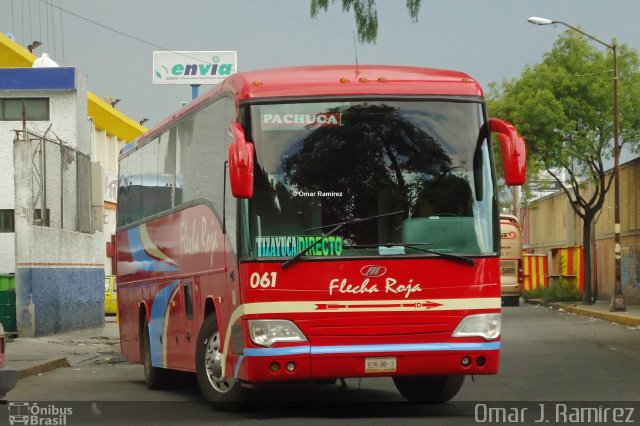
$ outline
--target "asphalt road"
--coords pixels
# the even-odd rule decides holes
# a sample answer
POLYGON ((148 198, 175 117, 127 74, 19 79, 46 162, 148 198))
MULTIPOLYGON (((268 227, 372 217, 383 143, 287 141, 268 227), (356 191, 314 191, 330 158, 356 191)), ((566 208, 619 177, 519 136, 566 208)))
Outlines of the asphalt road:
MULTIPOLYGON (((260 401, 252 409, 239 413, 217 413, 202 401, 193 377, 189 375, 177 377, 173 390, 151 391, 146 389, 141 365, 129 365, 116 353, 83 365, 61 369, 22 380, 8 396, 9 401, 38 401, 49 416, 59 416, 65 406, 74 409, 64 419, 68 425, 93 423, 114 424, 206 424, 216 423, 250 424, 258 420, 267 424, 322 424, 347 422, 351 424, 424 424, 426 420, 435 424, 534 423, 540 420, 548 424, 584 423, 584 412, 612 424, 614 414, 640 422, 640 328, 633 328, 535 306, 524 306, 504 308, 501 369, 500 375, 469 378, 453 402, 439 406, 423 406, 405 403, 390 379, 348 379, 346 389, 339 385, 279 387, 260 392, 257 397, 260 401), (586 407, 588 411, 576 411, 575 406, 586 407)), ((0 406, 0 424, 9 417, 0 406)))

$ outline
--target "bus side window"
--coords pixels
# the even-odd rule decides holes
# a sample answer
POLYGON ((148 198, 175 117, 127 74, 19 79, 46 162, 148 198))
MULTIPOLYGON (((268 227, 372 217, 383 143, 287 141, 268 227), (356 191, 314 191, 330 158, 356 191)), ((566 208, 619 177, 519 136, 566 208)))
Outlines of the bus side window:
POLYGON ((191 283, 187 283, 183 285, 184 295, 184 303, 185 315, 186 319, 193 319, 193 306, 192 291, 192 287, 191 283))

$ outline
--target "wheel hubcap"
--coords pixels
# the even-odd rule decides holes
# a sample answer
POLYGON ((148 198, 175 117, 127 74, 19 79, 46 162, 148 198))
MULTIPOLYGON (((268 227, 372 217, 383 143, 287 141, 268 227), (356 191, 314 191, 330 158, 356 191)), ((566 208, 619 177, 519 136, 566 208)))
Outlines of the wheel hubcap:
POLYGON ((222 377, 222 356, 219 332, 215 332, 210 338, 206 344, 205 361, 205 366, 208 379, 211 385, 217 392, 224 393, 228 392, 233 387, 235 380, 230 378, 222 377))

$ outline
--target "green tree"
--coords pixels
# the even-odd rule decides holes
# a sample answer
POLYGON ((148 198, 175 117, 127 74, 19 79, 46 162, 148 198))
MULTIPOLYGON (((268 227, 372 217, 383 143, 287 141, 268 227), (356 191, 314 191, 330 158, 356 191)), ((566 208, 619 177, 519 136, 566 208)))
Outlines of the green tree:
MULTIPOLYGON (((613 106, 612 51, 604 51, 576 32, 566 31, 560 35, 549 52, 545 54, 541 63, 527 66, 519 78, 494 85, 488 96, 492 113, 512 121, 527 142, 528 157, 533 170, 546 170, 561 186, 573 209, 583 222, 583 237, 585 264, 585 283, 584 302, 592 302, 593 278, 592 274, 595 220, 604 203, 606 194, 612 185, 612 175, 605 176, 605 161, 613 156, 613 106)), ((637 151, 640 132, 640 68, 637 52, 622 44, 618 49, 620 140, 622 145, 627 144, 637 151)))
MULTIPOLYGON (((353 8, 355 15, 356 24, 359 42, 375 44, 377 36, 378 26, 377 8, 374 0, 342 0, 343 12, 348 12, 353 8)), ((329 0, 311 0, 311 17, 316 18, 321 10, 327 12, 329 5, 329 0)), ((417 22, 418 13, 420 8, 421 0, 406 0, 406 6, 413 23, 417 22)), ((331 0, 332 5, 337 0, 331 0)))

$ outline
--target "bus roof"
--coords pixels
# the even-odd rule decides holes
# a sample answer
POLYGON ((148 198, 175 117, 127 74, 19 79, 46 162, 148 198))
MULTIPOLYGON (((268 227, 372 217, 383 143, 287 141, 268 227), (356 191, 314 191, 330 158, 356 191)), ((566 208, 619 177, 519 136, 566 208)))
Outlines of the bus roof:
POLYGON ((311 97, 397 95, 404 96, 419 95, 483 97, 483 93, 479 84, 467 74, 456 71, 427 68, 400 66, 368 65, 324 65, 320 66, 305 66, 278 68, 241 72, 231 75, 221 83, 163 121, 157 126, 140 137, 139 142, 143 142, 160 134, 164 129, 224 91, 231 92, 240 100, 288 98, 297 97, 311 97))
POLYGON ((263 98, 303 96, 382 95, 396 94, 401 95, 442 95, 483 96, 480 86, 466 74, 455 71, 413 67, 362 65, 357 67, 353 66, 332 66, 326 65, 267 69, 240 73, 231 76, 222 83, 236 93, 241 100, 263 98))

